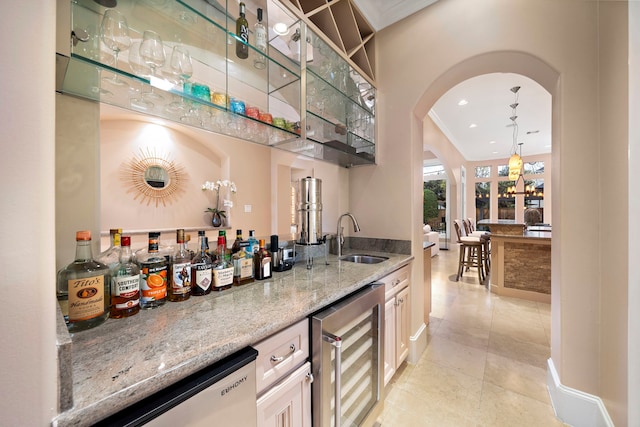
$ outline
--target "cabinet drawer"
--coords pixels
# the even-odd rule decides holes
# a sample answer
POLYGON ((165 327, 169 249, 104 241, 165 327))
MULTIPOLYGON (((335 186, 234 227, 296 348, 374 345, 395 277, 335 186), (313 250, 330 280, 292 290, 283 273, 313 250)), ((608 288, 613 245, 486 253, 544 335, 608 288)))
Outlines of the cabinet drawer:
POLYGON ((308 336, 309 330, 308 319, 305 319, 283 330, 253 346, 259 352, 256 365, 257 393, 259 394, 264 390, 304 363, 309 358, 309 340, 308 336))
POLYGON ((385 301, 392 297, 399 291, 405 287, 409 285, 410 270, 408 265, 399 269, 380 279, 379 281, 385 283, 385 301))

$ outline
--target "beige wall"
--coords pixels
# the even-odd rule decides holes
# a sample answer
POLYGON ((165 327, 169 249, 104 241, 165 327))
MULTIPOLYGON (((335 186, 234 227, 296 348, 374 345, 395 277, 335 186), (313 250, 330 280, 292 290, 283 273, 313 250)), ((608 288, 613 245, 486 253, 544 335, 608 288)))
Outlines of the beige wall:
MULTIPOLYGON (((605 382, 603 377, 612 374, 601 363, 616 351, 625 352, 626 323, 612 317, 611 324, 623 337, 609 340, 614 347, 605 351, 602 346, 601 316, 610 317, 606 312, 615 309, 611 300, 600 300, 610 278, 608 269, 603 268, 602 236, 583 231, 606 225, 601 215, 601 147, 616 141, 600 141, 598 97, 598 20, 608 16, 605 3, 568 0, 536 2, 527 0, 489 0, 481 2, 466 0, 441 1, 377 34, 378 64, 380 166, 373 171, 354 171, 351 186, 358 185, 374 197, 387 199, 391 187, 403 187, 413 182, 405 168, 421 169, 421 158, 412 158, 415 148, 423 143, 420 123, 435 100, 456 83, 476 75, 494 71, 515 72, 533 78, 553 95, 552 211, 554 228, 553 259, 558 261, 553 267, 552 340, 552 358, 564 385, 604 397, 616 422, 626 424, 625 406, 626 375, 617 373, 605 382), (585 263, 584 259, 601 261, 585 263)), ((421 223, 407 213, 394 211, 388 233, 396 237, 414 236, 421 223)), ((389 199, 393 205, 420 204, 414 187, 413 195, 402 190, 389 199)), ((364 222, 377 223, 381 218, 356 201, 357 214, 362 213, 364 222)), ((606 66, 608 74, 615 75, 627 64, 614 54, 614 61, 606 66)), ((627 115, 625 99, 612 107, 609 120, 616 114, 627 115)), ((618 233, 627 234, 625 223, 617 223, 618 233)), ((625 149, 624 141, 619 141, 621 151, 625 149)), ((412 278, 420 277, 415 270, 412 278)))
POLYGON ((0 104, 1 155, 0 184, 2 215, 0 230, 0 243, 5 249, 0 257, 1 276, 0 281, 4 303, 0 315, 1 330, 0 335, 0 425, 47 426, 57 411, 56 387, 57 383, 55 345, 55 327, 56 305, 54 296, 55 258, 55 171, 55 106, 54 67, 55 2, 43 2, 36 7, 25 7, 22 3, 10 2, 4 4, 0 24, 4 36, 0 38, 0 51, 7 56, 0 63, 0 90, 2 97, 0 104))

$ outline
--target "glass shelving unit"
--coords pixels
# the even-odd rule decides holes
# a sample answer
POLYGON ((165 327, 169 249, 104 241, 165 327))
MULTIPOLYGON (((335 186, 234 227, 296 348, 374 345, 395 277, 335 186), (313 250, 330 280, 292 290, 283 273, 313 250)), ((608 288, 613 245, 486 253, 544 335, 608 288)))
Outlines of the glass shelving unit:
POLYGON ((242 43, 234 32, 238 6, 236 1, 198 0, 118 0, 116 10, 126 17, 131 44, 120 52, 116 63, 114 54, 101 38, 101 22, 107 9, 95 0, 72 0, 71 5, 71 31, 76 34, 61 85, 62 92, 261 144, 272 146, 346 167, 375 163, 375 87, 295 14, 276 0, 245 0, 250 30, 248 59, 237 58, 235 51, 236 43, 242 43), (146 30, 157 32, 162 39, 166 61, 153 72, 140 56, 140 45, 146 30), (263 21, 268 31, 268 47, 265 68, 254 67, 254 59, 262 53, 253 44, 253 29, 258 8, 263 9, 263 21), (182 81, 170 66, 172 51, 177 45, 188 49, 194 73, 187 79, 182 81), (286 24, 286 32, 276 33, 273 28, 275 21, 286 24), (244 111, 235 107, 244 104, 244 111))

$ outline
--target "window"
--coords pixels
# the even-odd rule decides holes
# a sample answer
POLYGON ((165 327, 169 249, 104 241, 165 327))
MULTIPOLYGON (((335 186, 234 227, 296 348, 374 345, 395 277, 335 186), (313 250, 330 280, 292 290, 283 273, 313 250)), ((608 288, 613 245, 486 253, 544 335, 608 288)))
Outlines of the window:
POLYGON ((475 185, 475 196, 476 218, 476 222, 481 220, 490 218, 490 192, 491 182, 477 182, 475 185))
POLYGON ((524 174, 530 175, 543 174, 544 172, 544 162, 525 162, 524 165, 524 174))
POLYGON ((515 185, 515 181, 498 181, 498 190, 499 194, 498 201, 498 219, 515 219, 515 196, 507 193, 508 188, 515 185))
POLYGON ((534 208, 538 209, 544 218, 544 179, 525 180, 525 184, 528 189, 532 190, 530 195, 525 196, 525 208, 534 208))
POLYGON ((479 167, 475 167, 475 178, 489 178, 491 174, 491 167, 489 166, 477 166, 479 167))
POLYGON ((502 165, 498 166, 498 176, 501 177, 508 176, 509 174, 509 169, 508 165, 502 165))

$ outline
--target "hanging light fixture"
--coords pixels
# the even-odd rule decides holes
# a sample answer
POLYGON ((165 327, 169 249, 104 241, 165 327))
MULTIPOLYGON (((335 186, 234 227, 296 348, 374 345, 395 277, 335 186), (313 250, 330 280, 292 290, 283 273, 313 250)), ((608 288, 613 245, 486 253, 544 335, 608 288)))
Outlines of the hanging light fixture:
POLYGON ((510 118, 513 128, 513 135, 512 154, 509 160, 509 180, 516 181, 521 174, 523 164, 521 156, 518 154, 517 150, 518 142, 517 144, 518 130, 517 117, 518 95, 518 91, 520 90, 520 86, 515 86, 510 89, 515 95, 515 102, 509 106, 512 108, 512 114, 510 118))

